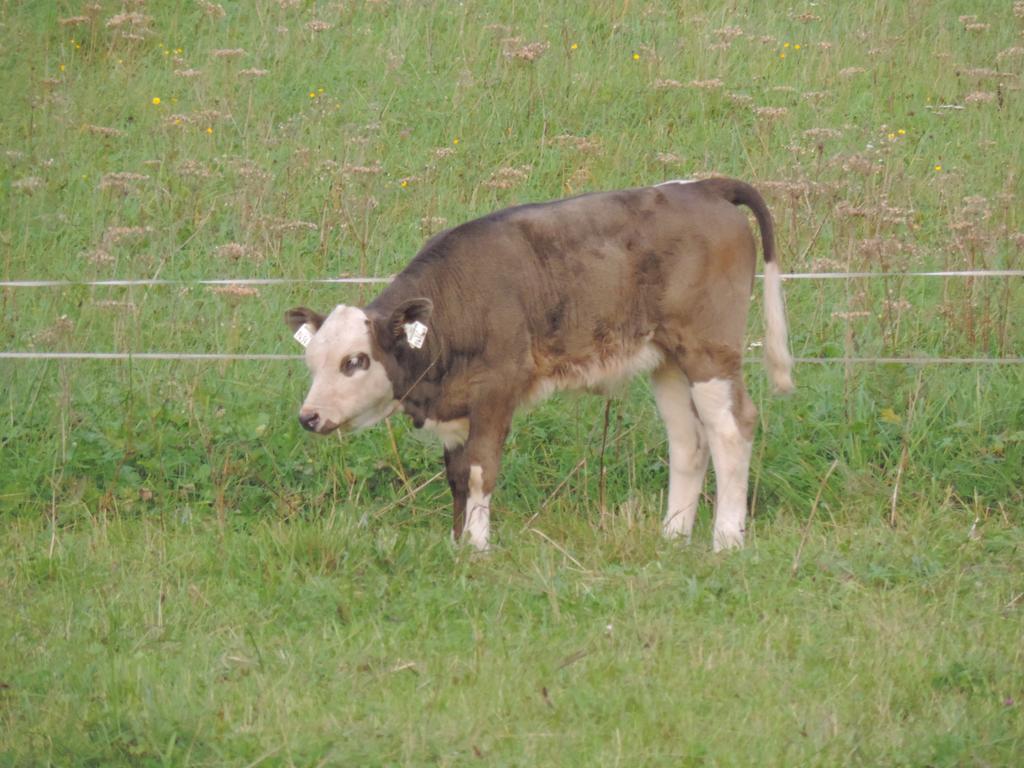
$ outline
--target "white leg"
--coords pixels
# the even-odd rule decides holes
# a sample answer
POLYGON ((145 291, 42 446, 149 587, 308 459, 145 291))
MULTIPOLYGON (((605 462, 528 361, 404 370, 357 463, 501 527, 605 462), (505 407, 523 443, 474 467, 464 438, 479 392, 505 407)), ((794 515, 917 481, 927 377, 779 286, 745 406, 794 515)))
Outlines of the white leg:
POLYGON ((692 397, 705 428, 716 475, 716 498, 713 547, 716 552, 723 549, 742 546, 747 508, 747 488, 752 441, 751 437, 754 417, 752 403, 740 417, 747 428, 742 428, 733 410, 735 400, 732 380, 713 379, 692 385, 692 397))
POLYGON ((470 466, 464 535, 468 537, 470 542, 477 550, 484 551, 489 548, 490 510, 489 511, 490 494, 483 494, 483 476, 482 467, 476 463, 470 466))
POLYGON ((664 365, 652 375, 654 395, 667 432, 669 449, 669 479, 667 512, 663 522, 663 535, 667 538, 684 537, 690 540, 708 463, 708 446, 701 423, 696 417, 690 393, 690 382, 675 365, 664 365))

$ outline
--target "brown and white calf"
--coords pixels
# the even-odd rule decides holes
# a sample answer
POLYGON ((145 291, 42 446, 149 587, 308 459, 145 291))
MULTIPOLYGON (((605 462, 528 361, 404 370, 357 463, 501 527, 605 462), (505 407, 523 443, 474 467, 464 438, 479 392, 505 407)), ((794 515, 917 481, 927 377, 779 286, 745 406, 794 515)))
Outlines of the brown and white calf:
POLYGON ((740 204, 751 208, 759 225, 764 253, 765 358, 770 379, 778 392, 792 389, 786 324, 771 216, 759 192, 741 181, 719 178, 693 182, 681 181, 505 209, 436 235, 380 295, 365 308, 339 305, 326 317, 303 307, 287 311, 286 321, 304 342, 313 383, 298 415, 303 428, 322 434, 363 429, 398 411, 440 436, 454 505, 453 538, 488 548, 490 507, 506 436, 515 410, 563 389, 603 390, 640 372, 651 372, 655 398, 669 437, 669 483, 664 535, 690 537, 710 452, 717 478, 713 542, 715 550, 743 545, 749 465, 756 413, 741 376, 745 329, 756 264, 756 244, 740 204))

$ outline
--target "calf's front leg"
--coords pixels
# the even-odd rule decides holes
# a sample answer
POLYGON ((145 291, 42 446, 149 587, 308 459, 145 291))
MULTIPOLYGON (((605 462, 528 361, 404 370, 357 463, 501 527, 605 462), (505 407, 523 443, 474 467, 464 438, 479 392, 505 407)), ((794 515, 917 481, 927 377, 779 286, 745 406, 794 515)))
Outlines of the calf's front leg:
POLYGON ((463 446, 445 449, 446 472, 453 497, 454 509, 452 535, 455 542, 466 540, 481 552, 489 549, 490 523, 490 499, 496 485, 504 442, 510 425, 511 413, 503 408, 488 405, 471 412, 468 438, 463 446))
POLYGON ((463 444, 455 447, 445 447, 444 454, 446 473, 454 507, 453 511, 452 538, 455 543, 461 539, 465 527, 466 505, 468 494, 468 467, 465 462, 465 452, 463 444))

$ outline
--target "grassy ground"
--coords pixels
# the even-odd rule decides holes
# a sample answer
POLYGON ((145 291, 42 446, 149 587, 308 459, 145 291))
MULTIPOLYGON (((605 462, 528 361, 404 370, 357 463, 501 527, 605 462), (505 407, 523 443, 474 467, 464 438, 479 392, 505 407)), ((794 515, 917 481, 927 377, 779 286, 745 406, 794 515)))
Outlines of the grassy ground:
MULTIPOLYGON (((563 396, 516 420, 495 505, 496 552, 482 559, 448 545, 448 497, 437 449, 399 420, 342 442, 302 436, 294 417, 308 380, 301 362, 189 363, 1 360, 0 373, 0 764, 293 765, 1015 765, 1024 751, 1023 403, 1021 366, 800 365, 793 398, 768 398, 759 366, 748 369, 762 424, 753 465, 751 542, 744 552, 712 556, 706 504, 692 548, 676 548, 656 536, 666 479, 664 438, 644 381, 613 405, 605 515, 597 503, 603 402, 563 396)), ((1024 9, 1020 3, 853 3, 783 6, 767 3, 268 2, 151 3, 0 3, 0 88, 8 100, 0 124, 0 265, 2 279, 289 277, 394 273, 433 231, 507 204, 717 172, 746 178, 763 189, 777 217, 784 268, 791 271, 870 270, 886 278, 787 283, 794 352, 802 356, 1019 356, 1024 348, 1024 291, 1020 278, 920 279, 899 271, 1022 268, 1021 142, 1024 9)), ((287 306, 366 301, 371 287, 286 286, 6 289, 0 295, 0 345, 7 350, 298 352, 279 318, 287 306)))

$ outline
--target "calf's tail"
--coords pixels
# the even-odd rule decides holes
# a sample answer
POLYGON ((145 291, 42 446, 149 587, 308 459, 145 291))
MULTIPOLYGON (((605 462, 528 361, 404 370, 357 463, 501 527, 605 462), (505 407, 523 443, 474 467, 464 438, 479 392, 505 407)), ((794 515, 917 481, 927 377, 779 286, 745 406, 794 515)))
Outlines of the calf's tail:
POLYGON ((764 257, 764 300, 765 340, 764 344, 765 362, 769 378, 776 392, 787 393, 795 389, 791 374, 793 362, 788 343, 788 334, 785 307, 782 292, 782 281, 775 249, 774 226, 771 215, 764 200, 758 191, 749 184, 734 179, 714 178, 702 182, 703 186, 731 203, 748 207, 753 213, 758 223, 761 234, 764 257))

